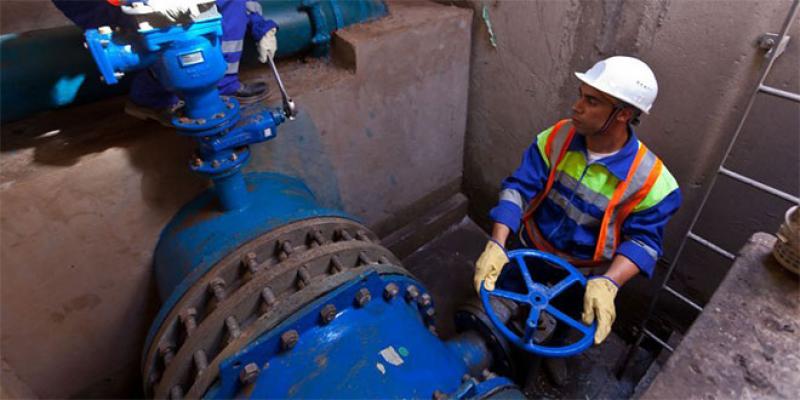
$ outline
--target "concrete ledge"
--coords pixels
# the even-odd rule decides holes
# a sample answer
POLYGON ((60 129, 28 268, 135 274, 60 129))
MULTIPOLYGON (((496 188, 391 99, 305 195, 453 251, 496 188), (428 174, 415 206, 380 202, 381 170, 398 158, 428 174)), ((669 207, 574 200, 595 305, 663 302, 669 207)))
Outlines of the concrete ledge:
POLYGON ((781 267, 772 257, 770 253, 775 240, 774 236, 756 232, 742 249, 725 279, 650 387, 643 395, 642 399, 737 398, 769 398, 800 399, 800 377, 797 370, 800 360, 800 288, 797 276, 781 267))
POLYGON ((462 220, 466 216, 468 201, 462 193, 458 193, 417 218, 407 225, 383 238, 381 243, 391 250, 399 259, 403 259, 433 239, 448 228, 462 220))

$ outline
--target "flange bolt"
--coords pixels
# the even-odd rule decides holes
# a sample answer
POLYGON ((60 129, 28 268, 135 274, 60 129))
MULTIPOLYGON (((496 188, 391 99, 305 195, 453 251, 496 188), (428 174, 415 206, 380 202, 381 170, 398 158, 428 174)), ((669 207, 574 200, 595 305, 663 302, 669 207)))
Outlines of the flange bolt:
POLYGON ((356 304, 360 307, 364 307, 371 299, 371 295, 370 291, 366 288, 361 288, 356 294, 355 298, 356 304))
POLYGON ((399 292, 399 290, 398 286, 394 283, 390 283, 385 286, 384 293, 384 297, 386 300, 390 300, 396 296, 399 292))
POLYGON ((415 300, 419 295, 419 291, 417 287, 413 285, 409 285, 407 288, 406 299, 410 301, 415 300))
POLYGON ((281 345, 284 350, 288 350, 293 348, 299 340, 299 333, 295 330, 290 330, 285 332, 281 336, 281 345))
POLYGON ((259 366, 255 363, 250 363, 245 365, 240 372, 239 378, 241 383, 245 385, 254 383, 259 375, 260 371, 259 366))
POLYGON ((320 312, 321 319, 324 324, 328 324, 336 318, 337 311, 336 307, 332 304, 326 304, 320 312))

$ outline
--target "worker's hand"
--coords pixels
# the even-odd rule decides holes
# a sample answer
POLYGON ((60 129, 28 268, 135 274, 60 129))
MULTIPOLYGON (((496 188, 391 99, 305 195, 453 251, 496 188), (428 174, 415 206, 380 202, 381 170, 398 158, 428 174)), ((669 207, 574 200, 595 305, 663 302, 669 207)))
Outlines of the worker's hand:
POLYGON ((177 22, 178 20, 187 16, 196 17, 200 14, 197 4, 197 0, 148 0, 146 4, 153 9, 153 11, 161 14, 172 22, 177 22))
POLYGON ((611 328, 616 316, 614 301, 616 295, 618 291, 618 285, 611 278, 604 276, 599 276, 591 279, 587 282, 584 300, 584 309, 582 315, 583 323, 589 325, 597 318, 598 323, 594 338, 594 343, 599 344, 604 341, 610 332, 611 328))
POLYGON ((496 281, 502 269, 509 261, 504 248, 500 244, 494 240, 490 240, 487 244, 484 251, 476 262, 476 269, 474 277, 474 284, 477 292, 480 293, 481 282, 483 282, 487 290, 494 290, 496 281))
POLYGON ((277 50, 276 28, 272 28, 260 39, 257 45, 257 48, 259 56, 259 62, 266 63, 268 58, 273 58, 277 50))

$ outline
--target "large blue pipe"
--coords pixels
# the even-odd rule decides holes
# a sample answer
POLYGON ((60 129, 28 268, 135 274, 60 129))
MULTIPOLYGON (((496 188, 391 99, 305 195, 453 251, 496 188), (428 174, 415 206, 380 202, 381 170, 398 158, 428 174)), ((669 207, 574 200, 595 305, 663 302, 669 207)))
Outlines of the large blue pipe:
MULTIPOLYGON (((127 92, 129 81, 123 78, 120 85, 109 86, 100 81, 98 71, 90 53, 83 48, 83 31, 75 26, 0 35, 0 106, 2 110, 0 120, 4 123, 28 117, 40 112, 76 104, 84 104, 127 92)), ((324 54, 332 31, 356 23, 364 22, 387 15, 387 8, 383 0, 261 0, 265 16, 276 21, 280 28, 277 36, 279 44, 278 57, 289 57, 310 52, 316 55, 324 54)), ((254 51, 245 50, 245 64, 255 62, 254 51)), ((245 48, 255 49, 250 42, 245 48)))

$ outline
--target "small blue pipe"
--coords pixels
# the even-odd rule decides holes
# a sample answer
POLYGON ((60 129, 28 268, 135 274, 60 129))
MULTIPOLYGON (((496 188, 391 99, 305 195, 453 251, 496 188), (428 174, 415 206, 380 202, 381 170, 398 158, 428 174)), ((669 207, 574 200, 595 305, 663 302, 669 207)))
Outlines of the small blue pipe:
POLYGON ((246 209, 251 203, 244 177, 241 171, 238 168, 235 172, 212 177, 215 186, 215 190, 221 205, 222 211, 232 211, 246 209))
POLYGON ((459 356, 473 375, 476 375, 491 365, 491 354, 482 338, 475 331, 468 331, 444 343, 451 351, 459 356))

